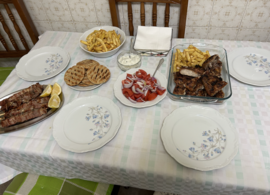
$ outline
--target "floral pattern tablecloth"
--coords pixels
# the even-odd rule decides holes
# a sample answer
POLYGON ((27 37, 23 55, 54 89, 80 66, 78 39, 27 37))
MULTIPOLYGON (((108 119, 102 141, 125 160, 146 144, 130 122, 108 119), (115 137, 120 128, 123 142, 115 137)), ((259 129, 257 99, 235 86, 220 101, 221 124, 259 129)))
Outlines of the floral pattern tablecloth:
MULTIPOLYGON (((175 102, 167 97, 156 105, 148 108, 138 109, 125 106, 116 99, 113 92, 113 85, 119 75, 123 73, 117 66, 117 54, 108 58, 95 58, 82 51, 78 44, 80 33, 53 32, 48 30, 32 50, 45 46, 59 46, 68 51, 71 56, 70 67, 79 61, 89 58, 96 60, 110 69, 111 77, 109 81, 95 90, 84 92, 74 91, 66 85, 63 79, 65 71, 51 79, 39 83, 46 84, 57 82, 62 86, 62 90, 65 96, 65 105, 79 97, 95 95, 103 96, 112 99, 121 109, 123 120, 121 128, 115 138, 102 148, 95 151, 82 154, 78 154, 66 151, 58 146, 52 135, 54 116, 40 123, 23 130, 0 135, 0 163, 19 171, 51 176, 70 178, 77 178, 108 183, 173 193, 189 194, 270 194, 270 92, 269 87, 255 87, 241 83, 231 77, 233 94, 231 98, 221 105, 204 105, 215 109, 230 119, 239 134, 239 151, 237 155, 228 166, 218 170, 203 172, 190 169, 178 164, 164 149, 160 136, 160 129, 164 118, 177 108, 194 104, 195 103, 175 102)), ((253 42, 209 40, 174 39, 173 45, 185 42, 204 42, 218 45, 225 48, 229 52, 235 48, 246 47, 256 47, 270 50, 270 42, 253 42)), ((17 77, 14 70, 0 89, 1 96, 30 85, 35 82, 27 82, 17 77)), ((159 57, 143 57, 142 67, 155 68, 158 62, 159 57)), ((167 76, 170 62, 170 53, 159 71, 167 76)), ((130 36, 121 51, 128 48, 130 36)))

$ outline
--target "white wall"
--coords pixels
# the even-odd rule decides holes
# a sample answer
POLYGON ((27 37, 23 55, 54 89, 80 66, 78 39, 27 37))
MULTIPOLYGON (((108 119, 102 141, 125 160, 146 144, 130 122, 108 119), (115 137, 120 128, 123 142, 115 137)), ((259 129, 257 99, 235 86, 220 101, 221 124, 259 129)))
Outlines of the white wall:
MULTIPOLYGON (((188 38, 212 39, 235 40, 262 41, 270 41, 270 0, 189 0, 189 4, 185 37, 188 38)), ((78 32, 83 32, 95 26, 108 25, 112 25, 110 14, 108 0, 24 0, 26 6, 40 35, 48 30, 78 32)), ((178 32, 179 12, 180 5, 171 5, 170 14, 170 25, 174 30, 174 36, 176 37, 178 32)), ((120 3, 118 6, 120 13, 120 19, 121 27, 129 36, 128 28, 127 3, 120 3)), ((135 29, 140 23, 140 5, 136 2, 133 6, 133 11, 134 25, 135 29)), ((164 26, 164 14, 165 4, 158 4, 158 15, 157 26, 164 26)), ((26 38, 28 43, 32 46, 30 39, 15 9, 11 5, 11 8, 19 25, 23 28, 22 31, 26 38)), ((152 4, 146 4, 146 25, 151 25, 152 4)), ((8 17, 3 6, 0 6, 0 10, 11 29, 14 29, 12 23, 8 17)), ((11 30, 20 48, 23 48, 15 30, 11 30)), ((0 32, 4 37, 7 42, 9 39, 0 24, 0 32)), ((4 48, 0 43, 0 50, 4 48)), ((7 44, 12 47, 10 42, 7 44)))

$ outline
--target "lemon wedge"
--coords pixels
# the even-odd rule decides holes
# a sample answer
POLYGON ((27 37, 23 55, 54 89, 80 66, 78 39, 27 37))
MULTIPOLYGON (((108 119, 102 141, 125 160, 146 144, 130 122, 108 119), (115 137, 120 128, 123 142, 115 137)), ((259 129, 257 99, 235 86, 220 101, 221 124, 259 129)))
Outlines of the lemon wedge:
POLYGON ((51 108, 58 108, 60 104, 61 101, 58 95, 54 94, 55 95, 52 95, 48 103, 48 107, 51 108))
POLYGON ((61 93, 61 86, 57 83, 56 82, 53 86, 51 95, 55 95, 53 94, 60 95, 61 93))
POLYGON ((47 85, 46 88, 45 88, 40 96, 41 97, 46 97, 50 95, 52 91, 52 89, 51 85, 47 85))

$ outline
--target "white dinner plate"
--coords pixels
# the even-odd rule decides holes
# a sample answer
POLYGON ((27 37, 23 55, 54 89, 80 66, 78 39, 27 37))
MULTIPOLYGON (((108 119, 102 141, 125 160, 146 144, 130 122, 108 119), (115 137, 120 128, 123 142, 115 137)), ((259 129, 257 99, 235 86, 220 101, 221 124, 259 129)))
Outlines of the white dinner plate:
POLYGON ((165 118, 161 131, 161 138, 166 150, 176 161, 185 166, 194 169, 202 171, 207 171, 221 168, 229 164, 238 152, 238 136, 236 131, 229 119, 225 117, 215 110, 211 108, 196 106, 189 106, 176 109, 170 115, 165 118))
POLYGON ((24 80, 29 81, 40 81, 48 79, 53 77, 57 75, 65 69, 69 63, 70 59, 69 55, 66 51, 59 47, 55 47, 47 46, 39 49, 34 50, 22 57, 16 66, 16 72, 18 76, 24 80))
MULTIPOLYGON (((143 102, 139 103, 134 103, 129 100, 123 95, 122 90, 122 80, 126 79, 126 77, 127 73, 132 74, 141 69, 147 72, 147 74, 153 75, 152 74, 154 73, 155 69, 143 68, 137 68, 135 69, 131 69, 120 75, 114 84, 114 93, 117 99, 122 103, 127 106, 133 107, 136 108, 140 108, 149 107, 154 105, 158 103, 165 98, 167 93, 167 88, 166 90, 162 96, 158 95, 154 100, 150 101, 143 102)), ((162 74, 158 71, 157 71, 155 75, 155 77, 160 83, 162 87, 166 88, 167 84, 167 78, 162 74)))
POLYGON ((76 85, 78 86, 72 86, 66 85, 72 89, 79 91, 89 91, 97 88, 101 86, 103 83, 101 84, 94 85, 83 87, 76 85))
POLYGON ((244 83, 256 86, 266 86, 270 85, 270 51, 268 50, 250 47, 246 47, 248 48, 239 48, 234 50, 228 54, 228 60, 229 64, 230 74, 232 76, 236 79, 244 83))
POLYGON ((54 120, 53 125, 53 135, 58 144, 64 149, 72 152, 81 153, 95 150, 102 147, 110 141, 117 133, 121 125, 121 113, 119 107, 110 99, 98 96, 91 96, 87 97, 79 98, 64 106, 54 120))

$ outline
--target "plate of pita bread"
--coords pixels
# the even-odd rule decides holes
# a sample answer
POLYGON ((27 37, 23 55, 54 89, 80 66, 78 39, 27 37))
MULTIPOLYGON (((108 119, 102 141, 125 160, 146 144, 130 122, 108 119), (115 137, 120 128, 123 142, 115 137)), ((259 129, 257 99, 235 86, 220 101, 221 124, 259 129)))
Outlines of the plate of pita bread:
POLYGON ((109 80, 111 74, 109 69, 105 66, 101 65, 96 61, 91 59, 87 59, 82 61, 81 61, 67 70, 65 74, 64 79, 67 85, 71 88, 75 90, 82 91, 87 91, 92 90, 100 86, 109 80))

